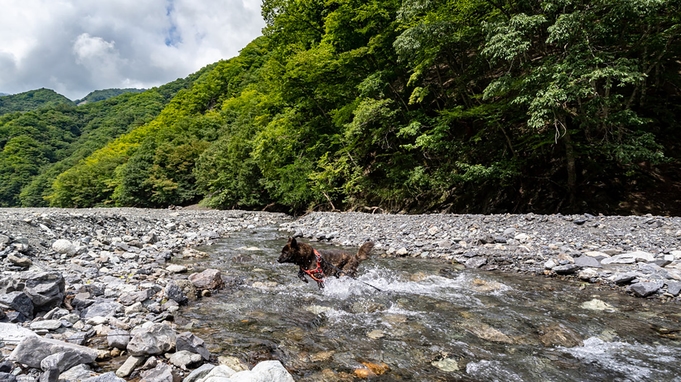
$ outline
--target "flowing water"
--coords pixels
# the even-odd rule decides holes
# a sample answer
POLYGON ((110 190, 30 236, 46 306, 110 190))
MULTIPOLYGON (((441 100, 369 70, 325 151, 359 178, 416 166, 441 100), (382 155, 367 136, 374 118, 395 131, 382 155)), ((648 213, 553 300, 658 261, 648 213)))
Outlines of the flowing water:
POLYGON ((361 264, 358 278, 327 279, 326 289, 318 290, 314 281, 306 284, 297 279, 297 266, 275 262, 287 236, 271 227, 253 231, 243 231, 207 249, 211 257, 194 265, 197 269, 218 268, 229 281, 226 289, 185 308, 178 324, 186 325, 206 341, 212 353, 235 356, 252 365, 265 359, 279 359, 298 381, 351 381, 366 378, 373 381, 681 381, 681 313, 677 306, 635 298, 608 290, 597 290, 596 286, 529 276, 511 275, 463 270, 445 262, 425 259, 373 257, 361 264))

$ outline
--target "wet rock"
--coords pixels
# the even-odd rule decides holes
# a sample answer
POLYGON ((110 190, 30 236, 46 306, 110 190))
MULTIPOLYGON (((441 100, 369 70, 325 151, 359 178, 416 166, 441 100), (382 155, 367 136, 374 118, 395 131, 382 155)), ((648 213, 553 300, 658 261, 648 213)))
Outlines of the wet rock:
POLYGON ((27 275, 25 283, 24 291, 32 301, 34 306, 35 311, 49 310, 62 304, 64 298, 65 286, 65 281, 62 275, 58 273, 43 272, 45 273, 31 274, 27 275))
POLYGON ((199 354, 191 352, 187 350, 180 350, 170 355, 169 359, 170 363, 182 369, 182 370, 186 370, 201 363, 203 361, 203 357, 199 354))
POLYGON ((97 351, 86 347, 52 339, 35 336, 26 336, 13 351, 10 356, 10 360, 27 365, 34 368, 39 368, 42 360, 48 356, 58 353, 65 353, 65 359, 72 360, 78 360, 78 363, 86 364, 94 362, 98 354, 97 351))
POLYGON ((463 329, 464 328, 480 338, 488 341, 506 343, 513 343, 513 340, 505 334, 498 330, 486 324, 479 322, 470 322, 463 325, 463 329))
POLYGON ((593 299, 583 303, 581 306, 582 309, 592 310, 599 311, 608 311, 613 312, 617 311, 617 309, 613 307, 613 306, 601 300, 597 299, 593 299))
POLYGON ((578 334, 561 324, 554 324, 542 327, 539 330, 540 334, 539 339, 542 344, 547 347, 554 347, 558 346, 567 347, 581 346, 583 340, 578 334))
MULTIPOLYGON (((219 356, 218 359, 219 365, 224 365, 237 372, 250 369, 247 365, 237 357, 229 356, 219 356)), ((330 352, 332 356, 334 352, 330 352)))
POLYGON ((145 371, 141 373, 141 378, 140 382, 174 382, 180 379, 173 370, 172 367, 164 363, 159 363, 156 367, 150 370, 145 371))
POLYGON ((183 332, 177 335, 176 348, 177 351, 187 350, 193 353, 200 354, 204 360, 208 360, 210 358, 210 354, 207 349, 204 341, 190 332, 183 332))
POLYGON ((459 370, 458 362, 456 360, 449 358, 445 358, 437 361, 433 361, 431 364, 441 370, 445 372, 454 372, 459 370))
POLYGON ((213 290, 220 289, 223 285, 223 281, 221 277, 221 272, 216 269, 207 269, 202 272, 191 274, 188 278, 197 289, 204 289, 213 290))
POLYGON ((173 330, 165 324, 148 322, 133 329, 131 333, 132 337, 128 344, 127 349, 131 355, 138 356, 144 356, 162 354, 170 351, 175 348, 177 336, 173 330))
POLYGON ((646 297, 651 295, 657 292, 664 286, 664 282, 660 280, 656 280, 654 281, 644 281, 631 285, 631 291, 638 297, 646 297))

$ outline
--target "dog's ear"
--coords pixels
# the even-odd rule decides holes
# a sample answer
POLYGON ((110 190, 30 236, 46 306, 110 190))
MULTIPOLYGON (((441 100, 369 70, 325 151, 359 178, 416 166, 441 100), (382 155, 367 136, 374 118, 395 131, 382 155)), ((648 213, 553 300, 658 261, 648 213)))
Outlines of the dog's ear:
POLYGON ((297 242, 295 238, 289 238, 289 242, 291 246, 291 247, 296 248, 298 248, 298 246, 297 242))

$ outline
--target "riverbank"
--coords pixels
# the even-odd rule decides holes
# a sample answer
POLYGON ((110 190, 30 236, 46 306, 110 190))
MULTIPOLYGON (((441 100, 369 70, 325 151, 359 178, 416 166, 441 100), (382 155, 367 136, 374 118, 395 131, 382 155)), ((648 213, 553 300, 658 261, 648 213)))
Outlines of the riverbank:
POLYGON ((0 374, 22 380, 49 379, 67 373, 75 380, 117 380, 135 378, 160 381, 169 376, 183 378, 188 382, 201 381, 212 375, 228 376, 238 372, 279 373, 282 382, 290 377, 280 364, 267 364, 249 371, 239 359, 208 354, 202 341, 185 328, 174 325, 174 316, 181 313, 181 306, 221 289, 226 281, 215 269, 203 271, 175 263, 205 256, 195 249, 228 237, 233 232, 267 226, 278 226, 282 234, 354 247, 369 239, 376 243, 373 255, 387 257, 436 258, 465 267, 489 271, 530 274, 578 280, 596 287, 615 288, 632 295, 666 303, 678 303, 681 286, 681 219, 651 216, 613 217, 582 215, 376 215, 360 213, 312 213, 296 219, 277 213, 180 209, 164 210, 116 208, 108 209, 0 209, 0 374), (59 357, 32 358, 37 349, 48 346, 58 350, 59 357), (93 366, 95 360, 116 369, 116 375, 93 366), (24 340, 35 333, 49 342, 24 340))

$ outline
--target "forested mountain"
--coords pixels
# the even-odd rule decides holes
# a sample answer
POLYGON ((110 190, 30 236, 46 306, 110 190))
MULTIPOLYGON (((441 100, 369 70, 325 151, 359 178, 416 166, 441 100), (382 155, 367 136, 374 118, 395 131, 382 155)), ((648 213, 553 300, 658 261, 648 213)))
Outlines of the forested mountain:
POLYGON ((110 89, 96 90, 90 93, 82 99, 76 100, 73 102, 79 105, 81 104, 101 101, 126 93, 139 93, 144 91, 146 89, 125 88, 123 89, 115 88, 110 89))
POLYGON ((45 107, 63 105, 75 105, 72 101, 52 90, 41 88, 43 89, 33 90, 13 95, 4 96, 0 98, 0 115, 2 115, 13 112, 18 112, 34 110, 45 107))
MULTIPOLYGON (((524 1, 455 0, 435 2, 427 0, 263 0, 263 15, 267 24, 263 35, 241 51, 240 56, 210 65, 195 75, 189 87, 178 92, 155 118, 137 126, 118 127, 124 134, 103 146, 99 142, 70 161, 58 161, 76 152, 73 141, 86 146, 90 136, 64 126, 53 131, 68 143, 43 155, 45 163, 61 163, 60 167, 38 165, 33 183, 23 185, 20 200, 25 206, 48 201, 53 207, 112 205, 159 207, 200 202, 219 208, 275 209, 296 212, 312 209, 362 209, 392 211, 506 212, 681 213, 679 155, 681 104, 681 2, 668 0, 524 1)), ((0 130, 9 123, 0 119, 0 130)))

